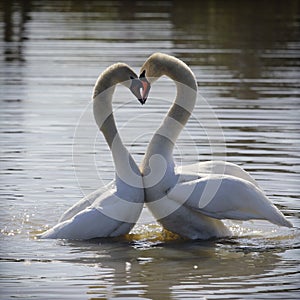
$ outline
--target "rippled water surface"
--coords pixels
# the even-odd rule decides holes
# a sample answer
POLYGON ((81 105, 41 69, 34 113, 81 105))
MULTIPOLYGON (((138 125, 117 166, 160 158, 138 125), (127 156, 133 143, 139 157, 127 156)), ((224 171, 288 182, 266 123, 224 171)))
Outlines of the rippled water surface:
MULTIPOLYGON (((299 1, 34 1, 13 1, 0 2, 0 154, 0 159, 1 299, 101 299, 119 297, 130 299, 189 299, 260 298, 299 299, 299 195, 300 156, 299 152, 300 106, 299 93, 300 63, 299 20, 299 1), (296 227, 291 229, 280 228, 264 222, 227 223, 235 234, 232 238, 208 241, 183 241, 163 231, 146 209, 131 233, 127 237, 110 240, 75 242, 60 240, 38 240, 34 236, 56 223, 62 213, 85 194, 114 179, 114 170, 110 152, 92 117, 90 100, 93 86, 99 74, 110 64, 120 61, 130 64, 137 72, 146 58, 156 50, 174 55, 186 62, 195 73, 199 86, 199 99, 193 115, 179 139, 175 152, 176 160, 183 163, 219 158, 239 164, 253 175, 271 199, 296 227), (212 134, 208 129, 211 119, 215 129, 212 134)), ((117 88, 114 103, 116 118, 123 139, 138 163, 141 161, 149 140, 169 107, 175 92, 173 83, 165 77, 153 86, 147 103, 142 107, 123 86, 117 88)))

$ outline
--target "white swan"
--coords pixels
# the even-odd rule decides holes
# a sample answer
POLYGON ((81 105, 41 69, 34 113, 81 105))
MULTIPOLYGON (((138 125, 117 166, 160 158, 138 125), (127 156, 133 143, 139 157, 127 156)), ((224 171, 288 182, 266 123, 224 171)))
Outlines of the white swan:
POLYGON ((137 76, 130 67, 122 63, 118 63, 113 65, 104 71, 99 77, 95 85, 93 95, 93 110, 95 119, 98 126, 102 132, 111 150, 116 171, 116 179, 106 186, 92 193, 81 200, 63 214, 58 224, 41 235, 40 238, 57 238, 83 240, 102 237, 112 237, 127 234, 132 228, 136 222, 141 212, 144 202, 144 195, 142 179, 138 167, 122 142, 117 130, 112 111, 112 98, 116 85, 120 83, 128 87, 143 104, 140 93, 143 88, 141 83, 137 76))
MULTIPOLYGON (((240 220, 259 219, 264 219, 278 225, 291 227, 292 225, 264 194, 255 181, 249 174, 237 165, 220 161, 209 161, 181 167, 176 167, 173 158, 173 149, 177 138, 187 121, 194 107, 197 94, 197 85, 194 75, 188 66, 177 58, 161 53, 155 53, 149 57, 142 67, 140 78, 144 83, 149 85, 163 75, 170 77, 175 83, 177 88, 176 98, 165 119, 154 135, 149 145, 141 166, 145 191, 145 202, 156 219, 168 230, 190 239, 203 239, 226 236, 232 234, 220 219, 236 219, 240 220)), ((143 94, 143 99, 147 99, 147 94, 143 94)))

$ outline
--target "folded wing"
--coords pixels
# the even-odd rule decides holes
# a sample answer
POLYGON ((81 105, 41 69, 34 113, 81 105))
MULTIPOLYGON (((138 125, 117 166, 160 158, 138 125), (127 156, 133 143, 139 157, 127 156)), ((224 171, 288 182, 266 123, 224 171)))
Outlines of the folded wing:
POLYGON ((190 208, 201 212, 211 217, 219 219, 232 219, 241 220, 260 219, 267 220, 277 225, 281 226, 292 227, 292 225, 264 194, 259 188, 249 181, 229 175, 212 175, 196 180, 179 183, 168 192, 168 197, 190 208))

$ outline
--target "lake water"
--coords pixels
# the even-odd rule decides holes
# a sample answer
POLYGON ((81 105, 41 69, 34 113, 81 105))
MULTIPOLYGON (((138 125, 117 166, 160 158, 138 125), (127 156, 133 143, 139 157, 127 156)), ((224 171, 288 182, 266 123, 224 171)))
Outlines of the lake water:
MULTIPOLYGON (((0 2, 0 34, 1 38, 0 77, 0 163, 1 299, 96 299, 115 298, 138 299, 264 299, 299 299, 300 295, 299 174, 300 170, 299 138, 300 120, 300 79, 299 1, 100 1, 10 1, 0 2), (146 209, 131 233, 123 238, 85 242, 74 242, 62 240, 39 240, 34 237, 56 223, 61 214, 84 195, 113 179, 114 169, 110 152, 93 121, 90 102, 93 86, 99 74, 110 64, 120 61, 130 64, 137 73, 148 55, 157 51, 172 54, 186 62, 195 73, 199 86, 199 99, 192 117, 180 137, 175 152, 175 160, 189 163, 221 157, 240 165, 252 174, 268 195, 294 225, 292 229, 280 228, 266 222, 227 223, 235 234, 232 238, 207 241, 184 241, 164 233, 146 209), (210 120, 214 122, 214 132, 206 130, 210 120)), ((114 105, 117 123, 124 140, 137 162, 141 161, 149 140, 166 112, 174 96, 174 86, 170 80, 163 78, 153 86, 147 104, 142 107, 124 87, 117 87, 114 105)))

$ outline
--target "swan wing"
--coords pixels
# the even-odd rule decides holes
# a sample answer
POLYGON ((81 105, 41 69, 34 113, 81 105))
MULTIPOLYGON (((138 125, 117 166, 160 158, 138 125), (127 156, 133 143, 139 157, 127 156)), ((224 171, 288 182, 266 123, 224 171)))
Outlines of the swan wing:
POLYGON ((233 163, 228 162, 224 161, 206 161, 204 162, 200 162, 188 165, 180 166, 176 168, 176 173, 180 174, 182 181, 194 180, 205 177, 209 175, 228 175, 243 179, 250 182, 256 186, 259 187, 257 182, 255 180, 249 173, 239 166, 233 163))
POLYGON ((120 236, 128 233, 132 228, 139 217, 144 203, 133 203, 120 199, 116 193, 112 193, 112 191, 107 191, 95 200, 92 205, 81 211, 71 218, 59 223, 41 235, 40 238, 66 239, 79 240, 85 240, 95 238, 120 236))
POLYGON ((201 212, 211 217, 219 219, 234 219, 239 220, 260 219, 264 219, 281 226, 292 227, 292 225, 264 194, 260 189, 250 182, 246 180, 232 176, 226 175, 212 175, 204 178, 192 181, 179 183, 168 192, 168 198, 171 198, 175 201, 180 202, 184 205, 201 212))
POLYGON ((81 211, 82 211, 94 203, 94 201, 107 191, 110 190, 114 189, 115 185, 115 180, 113 180, 113 181, 106 185, 87 195, 72 206, 64 212, 62 216, 60 217, 59 222, 62 222, 67 220, 73 217, 81 211))
POLYGON ((139 217, 143 207, 144 201, 144 191, 140 190, 135 195, 133 191, 125 197, 120 192, 116 191, 109 190, 101 195, 91 206, 96 209, 105 215, 113 219, 117 220, 121 222, 130 223, 136 223, 139 217), (129 195, 133 196, 130 199, 129 195))

